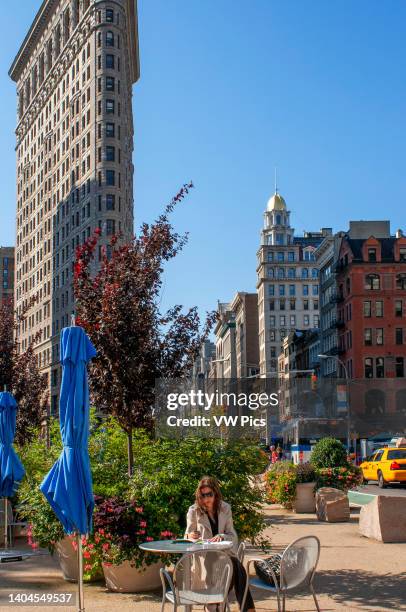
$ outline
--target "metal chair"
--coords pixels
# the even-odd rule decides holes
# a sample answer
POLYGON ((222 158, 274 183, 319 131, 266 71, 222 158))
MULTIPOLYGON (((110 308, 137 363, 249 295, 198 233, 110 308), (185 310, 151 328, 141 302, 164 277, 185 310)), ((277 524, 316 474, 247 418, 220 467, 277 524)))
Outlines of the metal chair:
MULTIPOLYGON (((7 512, 8 534, 8 542, 11 547, 14 543, 14 531, 16 527, 27 527, 27 522, 16 521, 14 515, 12 506, 10 501, 7 499, 7 512)), ((4 500, 0 498, 0 530, 4 536, 5 514, 4 500)))
MULTIPOLYGON (((285 612, 286 604, 286 596, 293 590, 297 592, 305 590, 309 590, 313 597, 317 611, 320 612, 320 608, 316 596, 313 585, 313 581, 320 554, 320 540, 315 536, 306 536, 293 541, 280 556, 281 560, 279 581, 272 569, 270 569, 274 582, 275 587, 268 584, 257 577, 247 580, 247 584, 244 596, 243 605, 246 598, 249 586, 251 586, 276 594, 278 608, 278 612, 285 612)), ((252 558, 248 560, 247 569, 247 574, 249 577, 250 565, 256 561, 264 561, 260 558, 252 558)))
POLYGON ((172 603, 174 612, 178 610, 178 606, 185 606, 187 610, 191 610, 193 605, 218 606, 219 611, 223 612, 228 609, 227 599, 233 572, 232 562, 229 555, 223 551, 207 550, 201 550, 185 554, 177 563, 174 569, 173 576, 165 569, 160 570, 163 592, 161 612, 163 612, 167 601, 172 603))
POLYGON ((239 561, 243 564, 245 555, 246 544, 244 542, 240 542, 239 546, 238 547, 236 555, 239 561))

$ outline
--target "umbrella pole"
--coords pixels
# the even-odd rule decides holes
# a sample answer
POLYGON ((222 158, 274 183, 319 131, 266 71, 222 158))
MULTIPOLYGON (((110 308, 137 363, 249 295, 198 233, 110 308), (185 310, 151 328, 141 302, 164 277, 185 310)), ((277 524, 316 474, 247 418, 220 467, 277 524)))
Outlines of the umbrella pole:
POLYGON ((85 612, 84 602, 83 581, 83 563, 82 544, 82 540, 81 535, 79 532, 77 535, 78 566, 78 597, 79 595, 78 610, 80 612, 85 612))
POLYGON ((4 497, 4 538, 5 550, 9 549, 8 548, 8 502, 7 497, 4 497))

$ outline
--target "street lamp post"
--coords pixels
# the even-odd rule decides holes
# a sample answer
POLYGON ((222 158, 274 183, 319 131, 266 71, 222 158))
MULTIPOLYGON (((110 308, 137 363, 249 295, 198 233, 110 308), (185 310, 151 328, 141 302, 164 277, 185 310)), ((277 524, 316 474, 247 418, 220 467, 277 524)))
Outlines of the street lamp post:
POLYGON ((347 443, 348 453, 350 452, 351 436, 351 411, 350 398, 349 379, 349 375, 348 370, 346 365, 338 356, 334 355, 319 354, 318 357, 323 360, 335 359, 338 364, 340 364, 344 371, 345 375, 346 384, 347 404, 347 443))

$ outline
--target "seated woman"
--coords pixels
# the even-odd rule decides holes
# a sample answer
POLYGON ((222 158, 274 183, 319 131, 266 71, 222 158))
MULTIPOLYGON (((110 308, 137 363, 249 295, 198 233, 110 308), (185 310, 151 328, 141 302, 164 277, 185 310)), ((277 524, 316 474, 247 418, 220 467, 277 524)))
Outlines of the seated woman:
MULTIPOLYGON (((231 506, 223 500, 218 482, 214 477, 203 477, 199 483, 196 492, 195 502, 189 509, 187 515, 187 524, 185 537, 193 540, 202 539, 217 542, 225 540, 234 542, 231 551, 231 558, 233 565, 233 577, 231 585, 234 589, 240 608, 246 586, 247 574, 242 564, 235 555, 238 545, 238 538, 233 525, 231 506)), ((253 600, 249 590, 243 612, 255 612, 253 600)))

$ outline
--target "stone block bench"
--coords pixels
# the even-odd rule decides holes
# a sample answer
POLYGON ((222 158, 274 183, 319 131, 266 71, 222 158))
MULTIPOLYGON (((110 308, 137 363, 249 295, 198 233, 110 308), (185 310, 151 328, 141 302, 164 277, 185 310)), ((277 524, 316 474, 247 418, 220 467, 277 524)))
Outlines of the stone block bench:
POLYGON ((316 511, 317 517, 320 521, 335 522, 345 522, 350 520, 350 511, 349 502, 347 494, 340 490, 330 487, 324 487, 317 490, 316 495, 316 511))
POLYGON ((361 507, 359 522, 359 530, 361 535, 387 543, 402 543, 406 542, 406 497, 389 496, 379 495, 367 505, 361 507))

